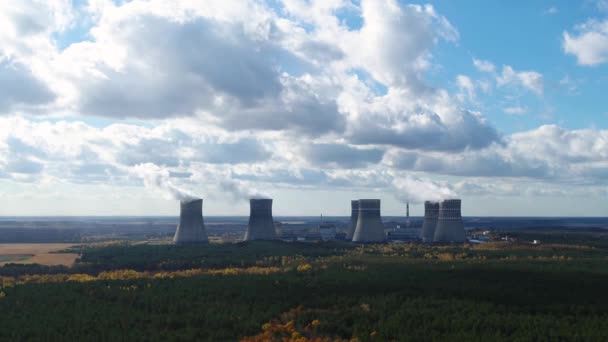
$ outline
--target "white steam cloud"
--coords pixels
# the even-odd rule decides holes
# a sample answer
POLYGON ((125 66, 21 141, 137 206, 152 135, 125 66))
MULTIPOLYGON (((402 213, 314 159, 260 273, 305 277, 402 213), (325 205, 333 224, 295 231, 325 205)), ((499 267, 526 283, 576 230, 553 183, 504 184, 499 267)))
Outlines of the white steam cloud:
POLYGON ((189 201, 197 199, 197 197, 188 191, 181 188, 173 184, 170 179, 170 175, 169 171, 153 163, 146 163, 142 164, 139 164, 133 167, 130 171, 134 174, 143 179, 144 185, 147 188, 154 190, 163 194, 165 198, 183 201, 189 201))
POLYGON ((440 201, 445 199, 457 197, 457 193, 450 188, 447 184, 433 181, 426 179, 422 179, 410 176, 403 178, 395 179, 392 184, 395 190, 397 198, 402 201, 409 201, 415 203, 421 203, 427 200, 434 201, 440 201))
POLYGON ((236 200, 262 199, 269 199, 270 196, 252 187, 248 186, 237 180, 231 178, 227 178, 219 182, 220 189, 228 194, 236 200))

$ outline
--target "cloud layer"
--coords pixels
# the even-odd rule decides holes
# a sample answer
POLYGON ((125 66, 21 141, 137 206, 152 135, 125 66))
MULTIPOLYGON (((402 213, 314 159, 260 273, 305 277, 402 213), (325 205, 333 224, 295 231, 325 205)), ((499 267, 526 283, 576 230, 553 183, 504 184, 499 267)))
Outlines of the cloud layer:
MULTIPOLYGON (((408 5, 394 0, 330 1, 298 0, 229 2, 217 0, 191 1, 134 0, 127 2, 92 0, 77 6, 66 0, 24 1, 14 7, 0 4, 0 95, 0 179, 21 183, 111 184, 119 186, 146 186, 176 199, 196 196, 269 196, 255 189, 350 189, 391 193, 396 198, 417 201, 493 191, 509 192, 508 181, 539 182, 556 189, 565 184, 592 187, 608 178, 608 132, 598 129, 568 130, 553 124, 517 133, 502 134, 490 121, 478 101, 490 87, 544 97, 547 82, 541 72, 474 58, 472 63, 489 84, 460 73, 455 77, 455 89, 429 81, 429 75, 441 68, 434 55, 438 45, 459 45, 460 32, 432 6, 408 5), (443 179, 454 176, 462 178, 451 183, 443 179)), ((563 49, 585 66, 606 63, 606 21, 589 21, 563 34, 563 49)), ((506 114, 524 114, 528 109, 517 104, 504 107, 506 114)))

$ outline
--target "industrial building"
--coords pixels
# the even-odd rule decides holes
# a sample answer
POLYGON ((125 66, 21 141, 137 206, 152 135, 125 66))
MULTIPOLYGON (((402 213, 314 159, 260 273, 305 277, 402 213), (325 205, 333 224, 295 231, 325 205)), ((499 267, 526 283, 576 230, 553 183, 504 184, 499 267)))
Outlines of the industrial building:
POLYGON ((350 226, 348 232, 346 236, 346 240, 352 240, 356 227, 358 218, 359 210, 359 201, 357 200, 351 200, 351 211, 350 226))
POLYGON ((248 241, 251 240, 274 240, 278 239, 275 229, 272 213, 272 199, 250 199, 250 213, 248 225, 244 240, 248 241))
POLYGON ((424 204, 424 216, 421 234, 420 239, 421 237, 422 242, 428 243, 433 242, 439 213, 439 202, 425 201, 424 204))
MULTIPOLYGON (((272 211, 273 199, 250 199, 250 214, 244 240, 320 241, 337 240, 344 240, 362 243, 394 242, 413 241, 448 243, 458 243, 467 241, 461 213, 461 199, 449 199, 438 202, 430 201, 424 201, 424 218, 412 224, 409 214, 409 201, 406 206, 406 216, 405 221, 390 220, 385 223, 381 220, 380 199, 367 199, 351 200, 351 216, 349 221, 324 222, 322 215, 319 225, 313 228, 309 223, 303 224, 297 221, 295 226, 289 222, 289 229, 282 228, 281 222, 274 222, 272 211)), ((179 222, 173 240, 175 244, 209 243, 202 213, 202 199, 180 201, 181 209, 179 222)))
POLYGON ((380 208, 380 199, 361 199, 357 202, 359 203, 358 215, 356 227, 352 241, 355 242, 381 242, 385 241, 384 226, 381 219, 380 208))
POLYGON ((194 200, 185 200, 180 202, 180 219, 173 240, 175 244, 187 244, 208 243, 208 237, 205 229, 202 211, 203 199, 196 199, 194 200))
POLYGON ((439 202, 439 211, 433 241, 443 243, 466 242, 466 237, 461 212, 461 199, 447 199, 439 202))
POLYGON ((386 237, 387 241, 392 242, 411 242, 418 241, 420 236, 420 228, 415 228, 409 227, 411 228, 399 228, 388 232, 386 237))
POLYGON ((336 225, 330 222, 321 222, 319 226, 319 230, 320 236, 322 241, 329 241, 336 240, 337 238, 337 230, 336 225))

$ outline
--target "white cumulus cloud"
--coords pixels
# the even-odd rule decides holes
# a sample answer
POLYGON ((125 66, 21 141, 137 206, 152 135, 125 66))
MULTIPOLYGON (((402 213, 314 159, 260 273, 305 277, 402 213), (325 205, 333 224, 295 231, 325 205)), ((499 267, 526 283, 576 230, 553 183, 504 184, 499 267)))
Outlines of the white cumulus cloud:
POLYGON ((506 85, 518 86, 533 92, 537 95, 542 95, 544 90, 544 83, 543 76, 541 73, 534 71, 518 71, 514 70, 511 66, 505 65, 502 69, 502 73, 496 77, 496 79, 498 86, 508 86, 506 85))
POLYGON ((600 21, 592 19, 575 27, 573 32, 564 31, 563 36, 563 42, 562 47, 567 54, 574 55, 577 59, 578 64, 582 65, 591 66, 608 62, 608 20, 600 21))

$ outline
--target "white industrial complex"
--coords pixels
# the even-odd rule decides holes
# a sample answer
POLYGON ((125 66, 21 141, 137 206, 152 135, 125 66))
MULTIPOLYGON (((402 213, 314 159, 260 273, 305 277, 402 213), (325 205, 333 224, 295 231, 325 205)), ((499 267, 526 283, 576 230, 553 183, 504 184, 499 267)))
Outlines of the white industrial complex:
MULTIPOLYGON (((408 241, 421 241, 425 243, 461 243, 467 241, 461 213, 461 199, 446 199, 438 202, 424 201, 424 215, 422 226, 412 227, 409 215, 409 201, 407 205, 406 222, 393 221, 382 222, 379 199, 366 199, 352 200, 350 222, 339 231, 334 223, 321 221, 319 226, 312 230, 297 233, 280 231, 278 234, 275 225, 281 227, 280 223, 275 223, 272 214, 273 199, 250 199, 250 214, 244 239, 245 241, 256 240, 317 241, 339 240, 360 243, 374 243, 408 241)), ((181 201, 180 220, 173 240, 175 244, 186 244, 207 243, 208 239, 202 214, 202 199, 181 201)))

